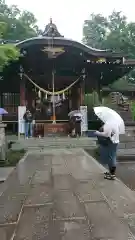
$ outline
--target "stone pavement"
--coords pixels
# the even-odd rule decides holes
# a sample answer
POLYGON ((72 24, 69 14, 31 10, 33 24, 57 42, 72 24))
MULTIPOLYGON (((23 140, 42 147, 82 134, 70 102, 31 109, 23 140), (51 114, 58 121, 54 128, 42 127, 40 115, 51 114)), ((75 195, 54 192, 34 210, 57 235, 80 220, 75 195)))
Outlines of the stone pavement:
POLYGON ((12 167, 0 167, 0 183, 5 181, 11 173, 12 172, 14 168, 12 167))
POLYGON ((119 180, 113 181, 104 180, 103 175, 104 168, 100 165, 82 149, 50 149, 42 151, 34 150, 29 151, 27 155, 21 160, 16 169, 12 172, 7 180, 0 187, 0 240, 85 240, 131 240, 135 239, 135 193, 129 189, 119 180))
POLYGON ((22 149, 22 148, 27 150, 32 149, 42 149, 51 148, 55 149, 64 148, 91 148, 96 147, 96 142, 94 138, 83 137, 79 138, 61 137, 53 137, 35 138, 27 139, 27 140, 22 137, 23 138, 18 139, 12 146, 12 149, 19 150, 17 149, 22 149))

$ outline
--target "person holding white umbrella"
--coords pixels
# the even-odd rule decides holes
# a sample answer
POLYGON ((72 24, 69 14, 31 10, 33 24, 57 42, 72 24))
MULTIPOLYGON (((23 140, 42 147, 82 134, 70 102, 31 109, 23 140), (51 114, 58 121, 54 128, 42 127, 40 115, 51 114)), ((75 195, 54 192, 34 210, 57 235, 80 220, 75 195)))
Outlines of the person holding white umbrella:
POLYGON ((94 111, 97 116, 102 122, 103 123, 102 130, 102 132, 100 128, 100 131, 96 131, 95 133, 98 139, 98 142, 100 146, 100 153, 102 160, 106 160, 107 164, 108 164, 109 172, 106 172, 104 178, 109 180, 113 180, 115 179, 116 167, 116 158, 119 141, 119 135, 125 133, 125 127, 123 119, 120 116, 120 115, 113 110, 109 108, 105 107, 96 107, 95 106, 94 111))

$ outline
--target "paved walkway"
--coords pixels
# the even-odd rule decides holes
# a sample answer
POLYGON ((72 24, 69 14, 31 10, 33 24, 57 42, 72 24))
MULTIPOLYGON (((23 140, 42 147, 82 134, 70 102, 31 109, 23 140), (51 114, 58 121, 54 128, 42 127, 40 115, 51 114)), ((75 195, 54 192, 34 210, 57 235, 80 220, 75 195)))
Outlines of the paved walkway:
POLYGON ((13 170, 15 168, 11 167, 0 167, 0 183, 5 181, 13 170))
POLYGON ((135 193, 130 190, 118 180, 114 181, 108 181, 103 179, 103 168, 93 158, 89 156, 81 149, 57 149, 49 150, 42 151, 32 151, 21 161, 16 169, 12 173, 4 184, 0 185, 0 240, 88 240, 133 240, 135 233, 135 193))
POLYGON ((96 142, 94 138, 83 137, 79 138, 61 137, 50 137, 40 138, 35 138, 27 139, 27 140, 22 137, 18 140, 12 145, 12 149, 21 149, 23 148, 27 150, 32 149, 37 149, 41 148, 42 149, 51 148, 55 149, 64 148, 91 148, 96 147, 96 142))

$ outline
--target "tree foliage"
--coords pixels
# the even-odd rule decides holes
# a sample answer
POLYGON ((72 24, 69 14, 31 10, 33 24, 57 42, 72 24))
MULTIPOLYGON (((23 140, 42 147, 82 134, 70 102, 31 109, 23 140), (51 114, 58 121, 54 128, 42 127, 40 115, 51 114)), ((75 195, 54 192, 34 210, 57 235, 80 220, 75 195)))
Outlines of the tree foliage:
POLYGON ((91 14, 89 20, 85 20, 83 30, 83 39, 84 43, 90 46, 95 48, 106 49, 111 49, 118 52, 122 52, 126 53, 130 57, 135 58, 135 23, 133 22, 128 22, 126 16, 125 16, 120 12, 113 11, 111 15, 107 17, 105 17, 100 14, 94 15, 96 14, 91 14))
POLYGON ((6 44, 2 45, 1 43, 0 48, 0 71, 2 70, 5 65, 6 65, 11 61, 17 60, 19 57, 19 50, 17 48, 10 44, 6 44))
MULTIPOLYGON (((8 6, 5 2, 5 0, 0 0, 0 36, 1 42, 4 40, 14 41, 17 40, 22 40, 33 37, 38 35, 39 31, 40 31, 37 25, 36 26, 37 21, 33 13, 32 13, 28 11, 20 11, 20 10, 16 5, 8 6)), ((8 44, 0 44, 0 70, 2 70, 4 66, 8 64, 11 60, 15 60, 18 59, 19 55, 19 51, 14 45, 8 44)))
POLYGON ((24 40, 24 39, 32 37, 37 36, 39 29, 37 25, 36 26, 37 21, 33 13, 32 13, 28 11, 20 11, 20 10, 16 5, 8 6, 5 2, 4 0, 0 0, 0 26, 1 38, 5 39, 16 40, 24 40), (3 28, 4 26, 4 30, 3 28))
MULTIPOLYGON (((107 17, 105 17, 100 14, 94 15, 96 14, 91 14, 89 19, 84 21, 83 32, 83 42, 89 46, 100 49, 110 49, 113 51, 118 52, 122 52, 128 56, 130 58, 135 58, 135 22, 128 22, 126 16, 125 16, 120 12, 113 11, 112 14, 107 17)), ((121 86, 125 85, 125 80, 127 86, 130 81, 131 78, 133 83, 134 81, 135 83, 135 70, 133 70, 127 77, 126 79, 120 80, 118 84, 114 83, 116 87, 116 85, 121 86)))

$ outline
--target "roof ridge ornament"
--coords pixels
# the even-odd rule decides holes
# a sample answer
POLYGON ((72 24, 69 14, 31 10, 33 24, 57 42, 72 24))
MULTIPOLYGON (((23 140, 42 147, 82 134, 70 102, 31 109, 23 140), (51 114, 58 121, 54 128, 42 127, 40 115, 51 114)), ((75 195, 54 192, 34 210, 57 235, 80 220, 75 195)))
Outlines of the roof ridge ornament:
POLYGON ((61 35, 58 30, 56 25, 52 22, 52 18, 50 18, 50 23, 46 25, 45 29, 42 35, 44 37, 65 37, 61 35))

